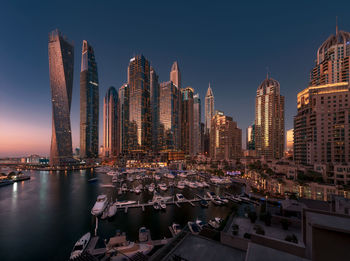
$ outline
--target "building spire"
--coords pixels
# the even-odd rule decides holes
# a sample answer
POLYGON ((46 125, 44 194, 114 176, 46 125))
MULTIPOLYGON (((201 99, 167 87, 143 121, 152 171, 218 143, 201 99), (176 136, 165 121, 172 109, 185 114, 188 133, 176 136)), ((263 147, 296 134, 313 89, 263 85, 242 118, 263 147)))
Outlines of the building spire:
POLYGON ((338 18, 336 15, 336 36, 338 36, 338 18))
POLYGON ((269 69, 270 68, 266 67, 266 72, 267 70, 266 76, 267 81, 269 78, 269 69))

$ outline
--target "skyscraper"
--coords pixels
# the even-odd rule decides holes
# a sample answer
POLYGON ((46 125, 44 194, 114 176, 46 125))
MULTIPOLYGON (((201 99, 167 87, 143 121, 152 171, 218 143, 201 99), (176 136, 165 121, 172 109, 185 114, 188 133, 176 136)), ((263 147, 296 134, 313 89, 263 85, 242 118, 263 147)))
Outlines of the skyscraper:
POLYGON ((181 74, 179 68, 178 63, 179 62, 175 61, 172 66, 170 74, 170 81, 172 81, 174 85, 178 87, 180 90, 181 88, 181 74))
POLYGON ((286 131, 286 152, 285 150, 286 157, 293 157, 294 141, 294 129, 288 129, 290 130, 286 131))
POLYGON ((267 77, 260 85, 257 90, 255 117, 255 147, 257 155, 272 159, 279 159, 283 157, 284 149, 284 97, 280 93, 280 86, 279 82, 267 76, 267 77))
MULTIPOLYGON (((336 28, 336 34, 331 36, 321 45, 317 51, 317 58, 316 63, 310 74, 310 81, 309 86, 297 94, 297 114, 294 118, 294 159, 297 163, 315 165, 323 165, 327 167, 327 171, 338 169, 335 165, 342 165, 341 170, 345 165, 349 166, 350 162, 349 126, 350 112, 349 100, 350 96, 349 76, 350 74, 350 33, 341 31, 336 28)), ((338 184, 348 183, 344 179, 347 175, 328 175, 327 180, 338 184)))
POLYGON ((202 152, 201 140, 201 101, 199 97, 199 94, 198 93, 193 96, 193 114, 194 112, 193 119, 193 153, 194 155, 198 154, 202 152))
POLYGON ((128 84, 124 84, 119 88, 118 103, 118 120, 119 140, 119 144, 120 152, 122 153, 126 153, 128 149, 128 134, 129 112, 129 86, 128 84))
POLYGON ((158 147, 158 143, 159 117, 159 107, 160 99, 159 101, 160 89, 159 82, 158 78, 159 78, 155 71, 153 67, 151 67, 150 70, 150 97, 151 115, 151 119, 152 127, 151 125, 152 143, 152 150, 156 152, 159 148, 158 147))
POLYGON ((255 124, 251 124, 253 125, 248 126, 246 136, 246 149, 249 150, 255 150, 255 124))
POLYGON ((194 102, 193 97, 194 91, 191 87, 187 87, 181 90, 182 99, 181 120, 181 148, 185 154, 186 155, 193 155, 193 100, 194 102))
POLYGON ((212 118, 214 115, 214 96, 209 82, 209 86, 205 97, 205 125, 206 133, 210 133, 209 132, 211 128, 211 122, 212 118))
POLYGON ((237 123, 233 121, 232 117, 226 116, 221 111, 217 111, 213 118, 211 122, 210 139, 210 158, 217 160, 223 160, 238 159, 242 154, 242 131, 237 127, 237 123))
POLYGON ((82 54, 80 78, 80 158, 98 158, 98 143, 99 113, 99 89, 97 67, 93 48, 84 39, 82 49, 82 54))
POLYGON ((181 136, 180 128, 181 124, 180 121, 181 97, 181 93, 178 87, 174 85, 172 81, 168 81, 160 84, 159 107, 159 122, 158 139, 157 143, 160 151, 180 150, 180 134, 181 136))
POLYGON ((116 90, 114 87, 110 87, 108 90, 104 99, 103 116, 103 137, 104 157, 113 157, 117 156, 120 150, 119 148, 118 117, 118 95, 116 90))
POLYGON ((128 82, 130 90, 129 97, 129 113, 128 140, 129 152, 146 152, 150 150, 152 138, 151 133, 151 122, 150 99, 150 68, 149 61, 142 55, 133 57, 130 61, 128 69, 128 82))
POLYGON ((73 80, 74 58, 74 47, 57 29, 49 34, 48 49, 50 82, 52 98, 52 133, 50 155, 50 165, 55 166, 69 164, 72 160, 72 143, 70 117, 70 113, 72 96, 73 80))

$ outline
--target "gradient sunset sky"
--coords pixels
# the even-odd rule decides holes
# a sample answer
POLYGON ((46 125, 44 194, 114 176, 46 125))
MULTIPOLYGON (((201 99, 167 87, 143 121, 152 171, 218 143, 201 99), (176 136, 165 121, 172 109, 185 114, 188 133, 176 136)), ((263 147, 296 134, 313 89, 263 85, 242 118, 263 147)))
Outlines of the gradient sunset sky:
POLYGON ((210 81, 215 97, 215 108, 223 111, 234 118, 243 132, 254 121, 255 97, 257 87, 266 76, 267 66, 271 76, 280 82, 282 95, 286 97, 285 116, 287 129, 293 128, 293 117, 296 113, 296 94, 308 85, 309 73, 314 64, 317 49, 328 36, 335 33, 335 20, 338 15, 339 30, 350 31, 350 21, 349 17, 350 1, 249 1, 236 3, 232 1, 161 1, 7 1, 0 4, 0 157, 29 155, 34 153, 44 155, 49 153, 51 134, 51 97, 49 79, 47 46, 49 32, 57 28, 75 44, 75 67, 71 118, 74 148, 79 146, 79 78, 82 40, 88 40, 94 48, 97 61, 100 87, 100 142, 102 137, 102 110, 103 98, 109 86, 120 87, 127 80, 127 68, 130 58, 136 54, 143 53, 160 76, 160 81, 167 81, 173 61, 178 60, 182 76, 182 85, 193 87, 200 95, 204 113, 204 97, 210 81))

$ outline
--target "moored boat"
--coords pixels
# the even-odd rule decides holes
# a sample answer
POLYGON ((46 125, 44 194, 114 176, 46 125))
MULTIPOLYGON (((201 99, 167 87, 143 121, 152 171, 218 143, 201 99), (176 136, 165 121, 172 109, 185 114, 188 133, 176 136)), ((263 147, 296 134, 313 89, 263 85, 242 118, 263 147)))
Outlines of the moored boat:
POLYGON ((107 201, 107 196, 103 194, 97 197, 97 200, 93 207, 91 211, 92 214, 96 216, 101 215, 103 211, 104 211, 107 206, 108 202, 107 201))
POLYGON ((79 239, 75 244, 72 251, 70 256, 70 260, 73 260, 77 258, 83 253, 87 246, 90 240, 91 236, 90 232, 88 232, 79 239))
POLYGON ((189 221, 188 223, 188 227, 190 231, 194 234, 199 234, 200 230, 201 230, 199 226, 194 222, 189 221))
POLYGON ((175 235, 179 234, 181 231, 182 230, 180 225, 175 223, 172 224, 172 229, 175 235))

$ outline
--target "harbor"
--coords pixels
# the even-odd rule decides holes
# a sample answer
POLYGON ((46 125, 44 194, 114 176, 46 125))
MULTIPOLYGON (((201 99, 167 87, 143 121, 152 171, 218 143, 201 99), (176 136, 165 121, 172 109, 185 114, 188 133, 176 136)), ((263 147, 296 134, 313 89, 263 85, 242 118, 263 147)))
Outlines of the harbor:
MULTIPOLYGON (((178 182, 180 176, 174 179, 164 178, 159 180, 146 178, 132 181, 125 180, 129 190, 119 195, 120 182, 112 183, 112 176, 89 169, 64 172, 36 171, 24 171, 24 175, 28 175, 32 178, 24 182, 20 182, 0 188, 0 206, 2 210, 0 214, 0 230, 6 239, 0 247, 1 255, 6 260, 24 260, 34 256, 39 260, 68 260, 74 244, 85 232, 90 232, 93 239, 95 235, 96 218, 91 214, 91 210, 95 203, 98 195, 105 194, 114 202, 126 200, 135 201, 136 207, 123 207, 118 208, 114 216, 103 220, 99 216, 97 234, 100 240, 94 248, 103 248, 105 239, 107 240, 116 235, 116 229, 126 233, 127 239, 133 242, 138 241, 140 227, 145 227, 150 230, 151 237, 155 244, 160 244, 164 238, 174 237, 168 227, 177 222, 182 228, 187 226, 188 221, 194 221, 198 218, 206 223, 215 217, 224 218, 228 216, 234 203, 233 201, 221 206, 216 205, 209 201, 208 207, 201 207, 200 202, 200 197, 207 198, 206 191, 212 191, 221 196, 225 196, 225 191, 234 194, 242 193, 242 188, 239 184, 223 185, 212 185, 208 188, 199 188, 193 189, 187 186, 182 189, 172 186, 168 187, 166 191, 159 190, 161 196, 172 197, 164 210, 155 210, 152 206, 148 205, 155 193, 145 189, 147 184, 154 183, 161 183, 178 182), (176 194, 180 193, 193 204, 185 202, 177 202, 176 194), (140 193, 130 192, 141 182, 144 186, 140 193), (55 238, 55 244, 47 244, 47 238, 55 238), (41 235, 32 242, 32 236, 37 234, 41 235), (17 242, 16 246, 8 243, 15 240, 17 242), (98 179, 94 182, 88 181, 94 178, 98 179), (17 251, 18 247, 22 251, 17 251)), ((190 175, 188 180, 200 180, 200 176, 190 175)))

